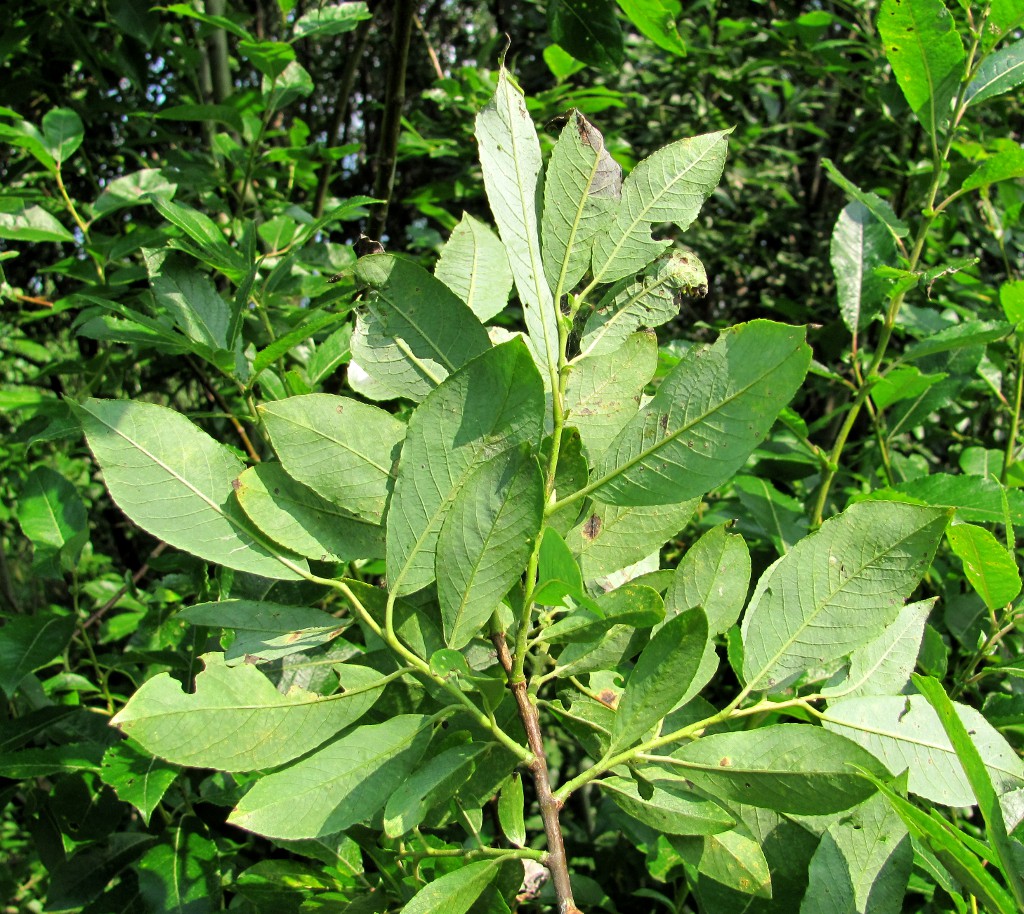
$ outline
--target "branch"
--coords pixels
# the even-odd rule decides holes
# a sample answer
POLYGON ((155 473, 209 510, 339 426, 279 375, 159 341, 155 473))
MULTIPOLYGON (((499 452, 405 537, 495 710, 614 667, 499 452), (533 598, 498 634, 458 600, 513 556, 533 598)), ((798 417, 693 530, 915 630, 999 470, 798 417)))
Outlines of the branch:
POLYGON ((562 804, 552 793, 537 708, 530 700, 525 679, 513 682, 513 662, 503 632, 495 632, 490 637, 497 651, 498 658, 507 676, 509 687, 516 701, 532 755, 529 765, 532 773, 546 835, 548 848, 547 866, 550 872, 558 903, 558 914, 583 914, 576 906, 573 898, 559 817, 562 804))

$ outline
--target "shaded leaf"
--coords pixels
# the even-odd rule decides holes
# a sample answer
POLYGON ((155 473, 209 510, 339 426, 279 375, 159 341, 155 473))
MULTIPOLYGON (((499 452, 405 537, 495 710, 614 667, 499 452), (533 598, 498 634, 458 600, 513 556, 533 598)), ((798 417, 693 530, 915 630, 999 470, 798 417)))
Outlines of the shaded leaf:
POLYGON ((661 833, 680 835, 704 835, 726 831, 736 824, 735 819, 719 805, 689 790, 677 781, 653 779, 641 789, 635 780, 619 777, 609 777, 595 781, 625 813, 661 833))
POLYGON ((576 58, 599 68, 611 70, 621 65, 623 58, 623 39, 611 0, 551 0, 547 7, 548 21, 552 39, 576 58))
POLYGON ((1019 40, 997 51, 986 58, 978 68, 965 93, 965 100, 969 106, 978 104, 989 98, 1006 92, 1024 82, 1024 40, 1019 40))
POLYGON ((0 688, 9 698, 13 695, 24 678, 34 670, 45 665, 63 652, 75 631, 76 623, 74 616, 60 616, 48 613, 40 613, 34 616, 11 616, 0 630, 0 688))
POLYGON ((487 321, 501 312, 506 306, 513 282, 512 273, 504 247, 491 228, 465 212, 462 218, 443 247, 433 274, 462 300, 473 312, 481 322, 487 321))
POLYGON ((128 739, 109 748, 103 755, 100 776, 103 782, 114 789, 119 799, 130 804, 138 810, 144 823, 148 825, 151 815, 178 774, 178 768, 160 759, 141 751, 137 745, 128 739))
POLYGON ((666 610, 670 616, 692 608, 701 607, 707 617, 710 634, 715 635, 725 631, 735 623, 746 599, 750 576, 750 556, 745 542, 740 535, 727 533, 728 524, 722 524, 703 534, 686 552, 676 568, 665 598, 666 610))

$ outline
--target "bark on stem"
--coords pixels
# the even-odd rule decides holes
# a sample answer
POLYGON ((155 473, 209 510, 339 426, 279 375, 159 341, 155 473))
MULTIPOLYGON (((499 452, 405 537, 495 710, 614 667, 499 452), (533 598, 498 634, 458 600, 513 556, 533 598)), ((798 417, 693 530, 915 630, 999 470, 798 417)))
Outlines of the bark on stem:
POLYGON ((562 806, 552 792, 537 709, 529 698, 526 680, 512 682, 513 662, 503 633, 498 632, 491 635, 500 662, 509 680, 509 687, 515 699, 533 757, 529 765, 533 778, 546 835, 548 850, 547 867, 550 873, 557 900, 559 914, 582 914, 574 902, 559 817, 562 806))

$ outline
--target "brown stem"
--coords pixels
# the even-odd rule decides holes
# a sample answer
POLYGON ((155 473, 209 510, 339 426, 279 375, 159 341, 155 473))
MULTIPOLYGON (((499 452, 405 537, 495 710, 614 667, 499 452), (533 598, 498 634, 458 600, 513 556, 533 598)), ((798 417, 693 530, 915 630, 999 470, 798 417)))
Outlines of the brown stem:
POLYGON ((440 65, 439 60, 428 35, 419 16, 414 14, 413 19, 415 25, 421 34, 426 46, 427 51, 436 75, 439 80, 444 78, 444 73, 440 65))
MULTIPOLYGON (((102 606, 93 613, 82 625, 83 631, 98 623, 104 616, 124 595, 129 587, 125 584, 102 606)), ((132 576, 132 582, 137 585, 142 578, 149 572, 149 561, 159 556, 167 547, 167 543, 161 541, 150 553, 146 561, 132 576)))
POLYGON ((550 873, 557 900, 559 914, 582 914, 574 902, 559 817, 562 805, 554 796, 552 792, 537 709, 528 696, 526 680, 513 682, 513 661, 506 642, 504 633, 496 632, 491 635, 500 662, 509 681, 509 687, 516 701, 533 758, 529 764, 534 782, 547 840, 548 852, 547 866, 550 873))
POLYGON ((397 152, 406 87, 406 76, 415 5, 411 0, 398 0, 395 4, 393 40, 383 119, 376 161, 376 172, 373 196, 383 201, 374 207, 366 234, 371 238, 379 240, 384 234, 389 204, 394 190, 397 152))
POLYGON ((186 360, 194 372, 207 393, 208 397, 223 411, 234 428, 247 454, 252 462, 257 463, 261 462, 261 458, 256 450, 245 429, 240 422, 234 415, 225 399, 213 385, 197 363, 190 357, 186 356, 186 360))

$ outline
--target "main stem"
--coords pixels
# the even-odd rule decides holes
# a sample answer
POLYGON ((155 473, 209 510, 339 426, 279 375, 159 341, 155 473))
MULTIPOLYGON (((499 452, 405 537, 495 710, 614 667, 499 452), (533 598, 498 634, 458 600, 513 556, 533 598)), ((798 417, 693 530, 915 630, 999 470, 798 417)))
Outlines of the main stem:
POLYGON ((563 804, 553 796, 537 708, 530 699, 526 679, 513 680, 513 661, 502 632, 497 632, 491 635, 499 660, 509 680, 509 687, 516 701, 532 755, 528 766, 532 774, 546 836, 548 853, 547 862, 557 900, 559 914, 582 914, 575 904, 572 891, 559 816, 563 804))

